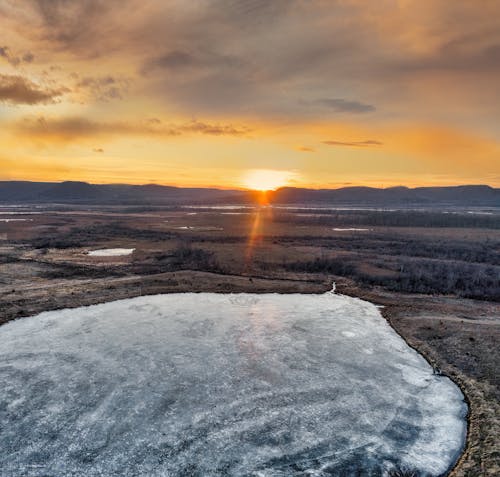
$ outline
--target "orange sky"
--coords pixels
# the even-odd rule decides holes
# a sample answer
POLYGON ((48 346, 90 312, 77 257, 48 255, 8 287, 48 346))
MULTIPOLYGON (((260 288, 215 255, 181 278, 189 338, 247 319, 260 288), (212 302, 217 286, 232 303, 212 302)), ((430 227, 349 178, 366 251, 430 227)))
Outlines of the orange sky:
POLYGON ((0 180, 84 180, 97 183, 151 183, 231 187, 258 187, 257 183, 317 187, 336 187, 346 185, 444 185, 482 183, 500 187, 500 94, 500 3, 494 0, 398 0, 363 1, 237 0, 154 0, 20 1, 0 0, 0 20, 3 32, 0 49, 0 180))

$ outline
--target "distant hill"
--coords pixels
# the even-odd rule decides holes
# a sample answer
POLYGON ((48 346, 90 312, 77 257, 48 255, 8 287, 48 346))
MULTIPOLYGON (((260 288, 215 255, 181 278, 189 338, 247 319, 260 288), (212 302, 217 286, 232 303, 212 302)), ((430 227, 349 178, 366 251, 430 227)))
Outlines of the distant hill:
POLYGON ((295 188, 282 188, 272 193, 271 200, 276 203, 356 204, 379 205, 388 206, 392 205, 403 206, 415 206, 419 205, 426 206, 438 205, 483 206, 500 206, 500 189, 484 185, 467 185, 465 186, 439 187, 420 187, 416 188, 394 187, 382 189, 366 187, 348 187, 336 189, 322 189, 318 190, 295 188))
MULTIPOLYGON (((256 202, 259 193, 254 191, 226 190, 211 188, 183 188, 150 184, 144 185, 108 184, 100 185, 83 182, 64 182, 58 183, 18 181, 0 181, 0 203, 62 203, 139 205, 218 204, 244 204, 256 202)), ((396 187, 381 189, 366 187, 348 187, 336 189, 311 189, 286 187, 267 193, 270 203, 281 204, 350 205, 411 207, 416 206, 500 206, 500 189, 484 185, 468 185, 451 187, 420 187, 416 188, 396 187)))
POLYGON ((249 194, 241 191, 224 190, 212 188, 182 188, 150 184, 144 185, 110 184, 91 184, 84 182, 78 182, 70 181, 58 183, 17 181, 0 182, 0 202, 7 203, 67 203, 100 204, 147 205, 161 204, 212 203, 239 202, 243 200, 247 201, 249 194))

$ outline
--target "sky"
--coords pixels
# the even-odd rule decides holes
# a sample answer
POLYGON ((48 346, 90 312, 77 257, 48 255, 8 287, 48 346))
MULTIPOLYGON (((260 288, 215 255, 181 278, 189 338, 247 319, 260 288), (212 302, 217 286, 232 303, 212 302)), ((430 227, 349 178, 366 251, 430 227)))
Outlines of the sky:
POLYGON ((186 186, 213 186, 229 188, 293 186, 319 188, 364 185, 379 187, 472 184, 500 185, 500 2, 496 0, 271 0, 0 0, 0 180, 56 181, 81 180, 96 183, 153 183, 186 186))

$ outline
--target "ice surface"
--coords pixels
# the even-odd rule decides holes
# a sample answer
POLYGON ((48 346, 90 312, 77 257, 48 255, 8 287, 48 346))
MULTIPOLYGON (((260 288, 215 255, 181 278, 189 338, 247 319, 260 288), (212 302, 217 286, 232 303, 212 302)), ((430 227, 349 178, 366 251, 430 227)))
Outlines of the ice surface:
POLYGON ((212 231, 220 231, 224 230, 223 228, 215 226, 177 226, 173 227, 173 228, 181 230, 193 230, 212 231))
POLYGON ((374 305, 357 299, 327 293, 323 295, 177 294, 143 297, 87 307, 49 312, 5 324, 0 330, 0 476, 9 476, 317 476, 386 475, 393 467, 418 470, 419 475, 440 475, 454 463, 464 443, 466 406, 460 391, 448 378, 433 374, 433 369, 390 328, 374 305))
POLYGON ((249 215, 253 213, 251 212, 222 212, 219 214, 224 215, 249 215))
POLYGON ((331 230, 338 231, 369 231, 372 229, 364 228, 334 228, 331 230))
POLYGON ((132 254, 136 248, 110 248, 108 249, 102 249, 90 251, 88 253, 89 256, 105 257, 124 256, 132 254))
POLYGON ((28 221, 32 221, 32 219, 13 218, 0 218, 0 222, 7 222, 5 223, 12 222, 17 222, 28 221))

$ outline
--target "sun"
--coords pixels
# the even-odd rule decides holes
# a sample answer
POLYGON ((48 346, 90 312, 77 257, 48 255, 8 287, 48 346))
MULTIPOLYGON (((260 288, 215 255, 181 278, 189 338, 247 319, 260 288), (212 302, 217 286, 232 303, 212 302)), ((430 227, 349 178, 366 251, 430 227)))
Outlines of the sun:
POLYGON ((272 170, 262 169, 255 169, 247 172, 243 179, 244 186, 251 190, 265 191, 274 190, 287 184, 293 176, 294 174, 289 171, 272 170))

